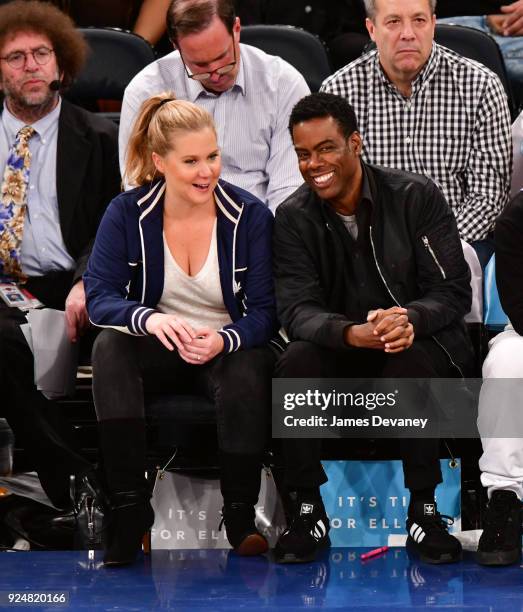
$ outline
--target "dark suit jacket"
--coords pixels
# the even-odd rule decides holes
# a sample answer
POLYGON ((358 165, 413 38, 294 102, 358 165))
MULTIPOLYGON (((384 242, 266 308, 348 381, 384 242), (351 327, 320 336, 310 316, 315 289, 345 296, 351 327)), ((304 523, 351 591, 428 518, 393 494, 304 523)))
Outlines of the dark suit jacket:
POLYGON ((113 122, 98 116, 63 99, 58 126, 56 172, 56 181, 60 226, 66 248, 76 263, 74 271, 50 273, 40 277, 33 277, 28 280, 27 289, 48 307, 63 309, 65 299, 72 285, 80 279, 84 273, 99 223, 107 205, 120 191, 121 183, 118 160, 118 128, 113 122))
POLYGON ((76 261, 74 280, 79 279, 85 270, 89 253, 101 218, 108 204, 120 191, 120 177, 118 161, 118 129, 114 123, 104 118, 99 117, 63 99, 59 122, 57 146, 56 181, 60 223, 62 234, 67 250, 76 261))

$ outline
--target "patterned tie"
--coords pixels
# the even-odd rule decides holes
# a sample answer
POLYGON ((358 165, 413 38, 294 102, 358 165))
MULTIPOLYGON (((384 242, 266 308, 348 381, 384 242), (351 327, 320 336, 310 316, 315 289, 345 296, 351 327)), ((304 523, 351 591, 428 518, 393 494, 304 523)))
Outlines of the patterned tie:
POLYGON ((14 144, 9 153, 1 187, 0 200, 0 276, 9 277, 22 282, 26 280, 21 268, 20 253, 27 202, 27 188, 29 180, 31 155, 29 148, 29 141, 36 131, 30 126, 25 126, 18 131, 14 144))

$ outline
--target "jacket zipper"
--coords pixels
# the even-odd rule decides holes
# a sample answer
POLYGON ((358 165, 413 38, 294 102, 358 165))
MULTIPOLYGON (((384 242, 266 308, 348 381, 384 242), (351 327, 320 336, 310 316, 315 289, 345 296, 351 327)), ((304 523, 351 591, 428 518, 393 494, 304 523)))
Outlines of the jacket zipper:
POLYGON ((435 341, 442 349, 445 352, 449 359, 451 363, 457 370, 460 374, 461 378, 464 378, 464 375, 461 369, 453 360, 451 356, 447 350, 435 336, 431 336, 435 341))
POLYGON ((422 240, 426 249, 427 249, 440 271, 443 278, 444 279, 446 279, 446 274, 443 268, 437 258, 430 244, 428 237, 426 235, 422 236, 422 240))
POLYGON ((376 254, 372 233, 372 226, 370 226, 369 231, 370 238, 373 255, 376 266, 382 281, 385 287, 393 300, 397 306, 402 307, 400 303, 396 298, 388 286, 380 268, 376 254))
MULTIPOLYGON (((375 264, 384 285, 390 295, 397 306, 402 307, 400 303, 396 298, 388 286, 380 267, 377 258, 372 233, 372 226, 370 226, 369 231, 371 245, 375 264)), ((448 351, 433 334, 432 337, 448 357, 450 362, 457 370, 460 374, 463 379, 464 377, 462 370, 454 361, 448 351)), ((423 235, 422 239, 426 247, 432 255, 442 274, 444 279, 446 279, 445 273, 438 261, 431 247, 427 237, 423 235)))

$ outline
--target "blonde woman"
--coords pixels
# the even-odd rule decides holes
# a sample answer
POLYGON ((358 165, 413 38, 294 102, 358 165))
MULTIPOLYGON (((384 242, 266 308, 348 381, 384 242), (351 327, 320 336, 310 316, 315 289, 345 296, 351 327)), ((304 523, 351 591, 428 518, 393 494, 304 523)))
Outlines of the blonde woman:
POLYGON ((134 562, 143 534, 153 524, 153 513, 143 476, 145 451, 144 390, 193 392, 207 396, 216 403, 224 519, 229 542, 242 556, 266 552, 267 542, 254 525, 254 508, 260 487, 261 455, 265 444, 270 402, 270 384, 276 352, 270 342, 277 330, 271 268, 272 215, 260 201, 248 192, 220 180, 221 159, 212 118, 203 108, 163 93, 145 102, 133 130, 127 155, 126 179, 138 187, 119 195, 109 206, 98 233, 85 278, 89 317, 95 325, 114 328, 101 331, 93 350, 93 389, 100 434, 100 444, 111 501, 105 564, 120 565, 134 562))

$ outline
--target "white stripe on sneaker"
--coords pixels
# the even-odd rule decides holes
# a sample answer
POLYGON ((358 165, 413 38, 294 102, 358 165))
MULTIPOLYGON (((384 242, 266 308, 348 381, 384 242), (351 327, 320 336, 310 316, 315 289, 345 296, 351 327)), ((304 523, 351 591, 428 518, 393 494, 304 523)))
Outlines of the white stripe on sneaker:
POLYGON ((311 535, 317 540, 319 540, 325 537, 327 531, 324 522, 320 519, 315 525, 313 531, 311 531, 311 535))
POLYGON ((413 539, 418 542, 419 536, 423 533, 423 529, 419 526, 418 526, 413 535, 413 539))
POLYGON ((413 523, 409 531, 410 534, 414 541, 418 543, 421 543, 426 535, 422 528, 422 527, 415 523, 413 523))

